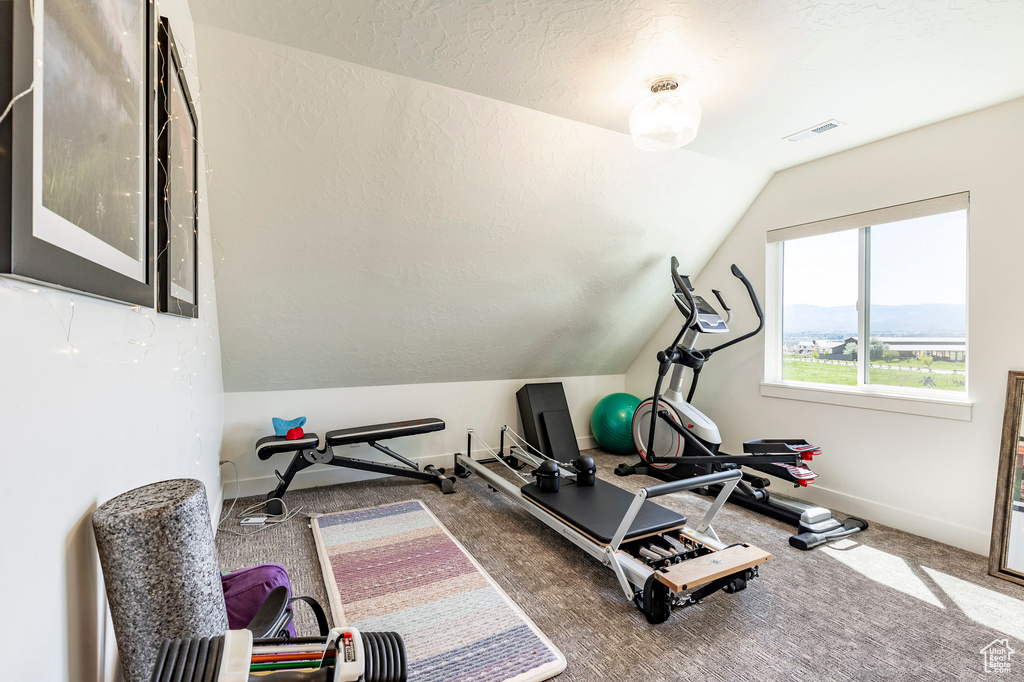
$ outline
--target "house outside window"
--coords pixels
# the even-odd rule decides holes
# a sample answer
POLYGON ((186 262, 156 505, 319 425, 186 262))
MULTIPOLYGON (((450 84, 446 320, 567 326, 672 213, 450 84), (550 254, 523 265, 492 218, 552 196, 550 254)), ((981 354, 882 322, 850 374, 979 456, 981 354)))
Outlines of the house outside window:
POLYGON ((966 402, 968 382, 967 297, 968 197, 967 192, 771 231, 767 237, 767 322, 765 384, 817 388, 854 393, 966 402))

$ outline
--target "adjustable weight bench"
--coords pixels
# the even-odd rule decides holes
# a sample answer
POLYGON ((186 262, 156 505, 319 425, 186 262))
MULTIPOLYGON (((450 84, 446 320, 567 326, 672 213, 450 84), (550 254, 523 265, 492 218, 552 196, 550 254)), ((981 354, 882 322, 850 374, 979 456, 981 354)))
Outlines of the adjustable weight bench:
POLYGON ((259 460, 266 460, 276 454, 290 452, 295 453, 284 474, 274 470, 279 484, 268 496, 267 511, 271 514, 281 514, 283 510, 281 499, 297 473, 315 464, 322 464, 377 473, 394 475, 434 482, 445 494, 454 493, 454 478, 444 476, 445 470, 429 465, 420 468, 417 464, 378 442, 384 440, 439 431, 445 428, 445 422, 437 418, 427 418, 415 420, 371 425, 330 431, 326 433, 324 445, 318 449, 319 438, 317 434, 309 433, 300 438, 290 440, 285 437, 269 436, 258 439, 255 448, 259 460), (354 444, 366 444, 396 460, 399 464, 383 463, 336 455, 332 448, 354 444))

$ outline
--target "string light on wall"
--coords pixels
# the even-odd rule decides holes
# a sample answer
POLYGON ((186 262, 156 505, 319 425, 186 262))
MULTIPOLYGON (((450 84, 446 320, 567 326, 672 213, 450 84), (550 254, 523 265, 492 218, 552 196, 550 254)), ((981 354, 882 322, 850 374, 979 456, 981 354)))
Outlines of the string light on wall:
MULTIPOLYGON (((40 287, 31 281, 0 275, 0 304, 9 296, 31 297, 47 306, 58 321, 60 338, 58 352, 68 354, 71 362, 85 369, 98 365, 115 366, 148 366, 147 371, 167 371, 177 378, 182 392, 173 400, 185 430, 181 435, 195 442, 193 475, 198 477, 202 463, 209 454, 200 425, 206 390, 198 381, 209 370, 210 350, 217 347, 217 332, 214 319, 207 313, 195 319, 168 318, 151 308, 135 305, 125 308, 122 323, 109 318, 110 305, 65 289, 40 287), (97 327, 96 319, 106 319, 102 327, 97 327), (102 337, 97 336, 97 329, 103 329, 102 337)), ((197 265, 207 286, 199 288, 200 307, 210 312, 214 304, 213 284, 225 260, 223 246, 210 232, 208 220, 199 220, 197 227, 177 216, 169 216, 169 220, 181 229, 204 237, 212 252, 207 259, 196 253, 197 265)), ((199 153, 200 162, 193 190, 197 207, 204 206, 213 171, 197 127, 192 139, 199 153)), ((195 96, 189 100, 195 108, 201 88, 195 57, 179 43, 180 69, 195 96)), ((4 123, 19 101, 34 93, 36 84, 35 80, 5 103, 0 101, 0 123, 4 123)), ((35 5, 29 3, 29 21, 35 26, 35 5)), ((159 15, 159 4, 149 0, 152 11, 159 15)), ((156 190, 167 192, 166 186, 156 190)))
POLYGON ((629 119, 630 132, 635 145, 640 149, 648 151, 666 151, 681 147, 692 141, 696 136, 701 119, 702 112, 700 104, 692 95, 678 90, 679 79, 675 77, 661 77, 652 82, 650 86, 652 94, 641 101, 633 109, 629 119))

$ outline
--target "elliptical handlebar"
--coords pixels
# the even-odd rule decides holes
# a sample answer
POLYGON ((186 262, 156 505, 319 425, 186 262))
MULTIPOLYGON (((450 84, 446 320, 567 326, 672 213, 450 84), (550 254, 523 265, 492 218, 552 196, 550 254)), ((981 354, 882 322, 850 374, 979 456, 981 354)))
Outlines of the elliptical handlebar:
POLYGON ((764 326, 764 313, 757 296, 751 283, 737 265, 732 264, 730 269, 732 274, 741 281, 747 292, 759 321, 758 326, 753 330, 743 335, 703 352, 707 356, 747 339, 760 333, 764 326))
MULTIPOLYGON (((737 265, 732 264, 730 269, 733 275, 741 281, 746 289, 761 324, 763 327, 764 318, 764 314, 758 299, 751 283, 737 265)), ((761 331, 759 326, 757 331, 761 331)))
MULTIPOLYGON (((678 308, 687 317, 680 331, 670 348, 674 348, 681 340, 686 331, 695 322, 697 315, 697 308, 691 292, 684 279, 678 272, 679 263, 676 257, 671 256, 671 273, 676 292, 674 299, 678 308), (685 304, 679 300, 680 292, 686 300, 685 304)), ((725 348, 745 340, 760 333, 764 326, 764 312, 752 284, 736 264, 732 264, 730 269, 732 274, 741 281, 746 290, 759 321, 755 329, 741 336, 714 347, 702 351, 708 358, 712 354, 725 348)), ((723 308, 731 316, 732 312, 719 291, 713 290, 723 308)))

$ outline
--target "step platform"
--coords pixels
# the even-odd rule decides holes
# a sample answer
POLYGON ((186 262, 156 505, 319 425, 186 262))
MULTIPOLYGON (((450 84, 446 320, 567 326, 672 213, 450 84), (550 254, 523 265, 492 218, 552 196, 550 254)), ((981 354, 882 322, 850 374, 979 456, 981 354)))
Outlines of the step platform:
POLYGON ((814 456, 821 454, 821 449, 803 439, 761 439, 748 441, 743 444, 744 453, 754 455, 751 460, 743 462, 743 466, 774 476, 801 486, 810 485, 819 476, 808 467, 797 464, 762 462, 756 460, 757 456, 776 454, 798 454, 803 461, 811 461, 814 456))
POLYGON ((751 460, 743 462, 742 466, 794 483, 801 486, 806 486, 812 483, 819 475, 806 467, 791 464, 764 462, 757 462, 755 458, 751 458, 751 460))
POLYGON ((659 570, 654 573, 656 579, 676 593, 694 589, 718 579, 740 572, 771 560, 772 554, 751 545, 743 544, 730 546, 722 550, 703 555, 659 570))
MULTIPOLYGON (((597 542, 606 545, 610 543, 614 534, 636 495, 597 478, 594 486, 579 486, 573 483, 563 483, 557 492, 542 491, 535 483, 527 484, 520 489, 524 498, 544 509, 597 542)), ((645 501, 625 537, 626 541, 672 530, 682 529, 686 523, 686 517, 650 501, 645 501)))
POLYGON ((821 449, 817 446, 810 444, 805 439, 758 439, 744 442, 743 447, 743 453, 757 455, 782 454, 797 454, 805 461, 811 461, 814 456, 821 454, 821 449))

